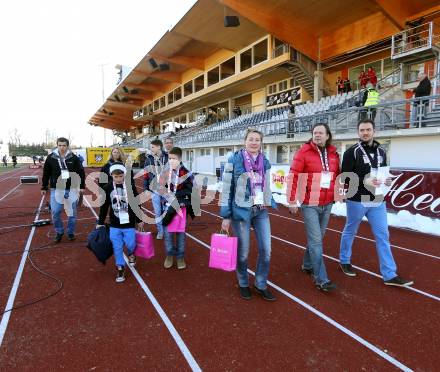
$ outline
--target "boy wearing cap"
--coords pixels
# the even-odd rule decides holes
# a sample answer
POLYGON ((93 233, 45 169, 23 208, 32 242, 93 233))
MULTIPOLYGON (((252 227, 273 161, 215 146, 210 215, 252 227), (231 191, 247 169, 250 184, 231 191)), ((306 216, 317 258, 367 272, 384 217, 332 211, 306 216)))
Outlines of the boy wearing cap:
POLYGON ((130 204, 135 202, 134 199, 138 194, 137 190, 133 182, 130 186, 132 194, 128 195, 127 188, 125 180, 126 170, 125 166, 119 162, 115 162, 110 168, 110 174, 113 180, 103 187, 106 194, 105 200, 100 209, 97 228, 104 225, 109 208, 110 210, 110 237, 113 247, 117 272, 116 282, 119 283, 125 281, 125 263, 123 250, 125 245, 127 247, 129 264, 133 266, 136 264, 136 258, 133 253, 136 247, 135 228, 137 222, 139 228, 143 227, 143 222, 137 217, 130 206, 130 204))

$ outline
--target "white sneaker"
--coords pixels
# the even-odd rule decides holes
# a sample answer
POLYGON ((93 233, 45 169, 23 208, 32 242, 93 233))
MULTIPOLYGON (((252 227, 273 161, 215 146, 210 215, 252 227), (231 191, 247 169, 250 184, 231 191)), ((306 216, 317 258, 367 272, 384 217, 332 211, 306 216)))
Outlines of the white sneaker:
POLYGON ((125 267, 123 266, 117 266, 117 273, 116 282, 119 283, 124 282, 126 278, 125 277, 125 267))
POLYGON ((163 233, 160 232, 156 234, 158 235, 156 236, 157 240, 162 240, 163 238, 163 233))

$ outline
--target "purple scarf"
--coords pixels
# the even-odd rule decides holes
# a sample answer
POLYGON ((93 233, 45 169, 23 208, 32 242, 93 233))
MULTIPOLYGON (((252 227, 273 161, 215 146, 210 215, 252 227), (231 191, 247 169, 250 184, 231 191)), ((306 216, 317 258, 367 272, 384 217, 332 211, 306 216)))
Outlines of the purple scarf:
POLYGON ((244 166, 246 171, 250 177, 251 195, 255 196, 255 187, 260 186, 262 191, 264 191, 265 182, 264 160, 262 152, 260 151, 255 161, 251 154, 244 149, 241 150, 244 161, 244 166))

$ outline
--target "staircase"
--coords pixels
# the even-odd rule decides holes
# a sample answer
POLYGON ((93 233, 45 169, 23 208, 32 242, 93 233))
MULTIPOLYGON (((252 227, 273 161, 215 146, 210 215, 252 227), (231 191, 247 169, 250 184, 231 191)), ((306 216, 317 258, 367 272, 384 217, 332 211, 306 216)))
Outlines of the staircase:
POLYGON ((317 68, 316 63, 312 60, 299 52, 291 48, 290 52, 291 56, 290 61, 281 66, 288 71, 291 76, 295 79, 297 83, 303 87, 311 97, 312 101, 314 96, 314 73, 317 68))

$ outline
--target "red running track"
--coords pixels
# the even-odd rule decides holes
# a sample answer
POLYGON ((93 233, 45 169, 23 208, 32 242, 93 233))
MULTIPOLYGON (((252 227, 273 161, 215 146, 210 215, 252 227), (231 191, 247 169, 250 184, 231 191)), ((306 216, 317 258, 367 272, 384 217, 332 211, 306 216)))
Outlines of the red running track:
MULTIPOLYGON (((209 250, 202 243, 209 243, 210 234, 219 229, 220 219, 205 212, 188 226, 186 261, 189 269, 183 271, 163 269, 163 243, 156 240, 156 256, 150 261, 139 260, 137 268, 141 281, 146 283, 182 340, 194 362, 193 369, 214 370, 362 370, 386 370, 399 369, 391 362, 398 362, 401 369, 434 371, 439 363, 439 302, 420 293, 384 286, 379 278, 362 272, 355 279, 344 277, 333 260, 326 260, 329 275, 339 286, 337 293, 323 294, 314 288, 309 278, 299 271, 303 249, 273 238, 270 280, 284 292, 275 291, 279 301, 269 304, 256 296, 249 302, 239 299, 234 274, 208 269, 209 250), (344 333, 337 325, 344 327, 353 334, 344 333)), ((77 240, 32 253, 33 260, 43 269, 64 281, 64 288, 59 294, 43 302, 12 312, 0 350, 0 364, 3 371, 32 369, 37 370, 189 370, 188 356, 182 350, 134 276, 130 275, 121 286, 114 282, 114 267, 112 261, 105 266, 100 265, 85 247, 84 241, 94 223, 92 210, 85 206, 80 208, 77 240)), ((394 249, 394 253, 401 272, 415 280, 417 289, 438 295, 438 260, 394 249)), ((42 296, 56 288, 56 283, 43 278, 26 262, 15 304, 42 296)), ((271 215, 272 234, 291 243, 305 245, 304 226, 300 223, 271 215)), ((5 211, 0 228, 16 224, 18 212, 25 213, 24 205, 37 209, 40 199, 38 186, 26 185, 26 192, 7 201, 7 205, 18 207, 10 219, 5 211)), ((438 239, 422 234, 392 229, 391 234, 393 243, 423 252, 438 243, 438 239)), ((377 273, 374 243, 357 238, 354 249, 356 264, 377 273)), ((5 306, 21 256, 0 256, 2 267, 9 268, 0 277, 3 285, 0 300, 5 306)), ((29 236, 30 228, 17 228, 6 243, 2 236, 0 253, 10 248, 10 243, 22 250, 29 236)), ((35 249, 48 243, 52 226, 37 228, 30 246, 35 249)), ((337 257, 339 237, 338 232, 327 232, 326 254, 337 257)), ((253 239, 249 267, 255 269, 256 251, 253 239)), ((344 220, 332 218, 331 227, 339 230, 344 220)), ((217 215, 218 206, 205 206, 204 210, 217 215)), ((6 182, 0 182, 0 198, 8 191, 3 186, 6 182)), ((358 234, 368 237, 368 229, 363 226, 358 234)), ((21 220, 28 223, 34 218, 29 213, 21 220)), ((288 217, 283 210, 273 212, 288 217)))

